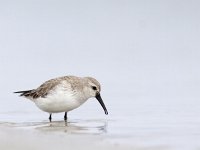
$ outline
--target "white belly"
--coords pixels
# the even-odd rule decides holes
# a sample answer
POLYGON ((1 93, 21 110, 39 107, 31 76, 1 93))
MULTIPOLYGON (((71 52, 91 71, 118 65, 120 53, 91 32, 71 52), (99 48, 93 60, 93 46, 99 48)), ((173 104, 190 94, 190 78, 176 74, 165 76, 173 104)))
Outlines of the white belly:
POLYGON ((37 107, 46 112, 53 113, 63 112, 67 112, 72 110, 78 107, 86 101, 88 99, 82 98, 84 97, 79 97, 75 95, 65 91, 59 90, 58 90, 53 93, 49 95, 48 95, 44 98, 38 98, 35 100, 34 101, 37 107))

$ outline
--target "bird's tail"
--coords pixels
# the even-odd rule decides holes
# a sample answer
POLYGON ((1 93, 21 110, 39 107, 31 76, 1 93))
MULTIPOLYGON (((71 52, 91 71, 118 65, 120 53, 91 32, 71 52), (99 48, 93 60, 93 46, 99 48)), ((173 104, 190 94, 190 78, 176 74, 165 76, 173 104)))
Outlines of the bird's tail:
POLYGON ((30 93, 34 90, 28 90, 24 91, 17 91, 13 93, 20 93, 20 96, 26 96, 30 95, 30 93))

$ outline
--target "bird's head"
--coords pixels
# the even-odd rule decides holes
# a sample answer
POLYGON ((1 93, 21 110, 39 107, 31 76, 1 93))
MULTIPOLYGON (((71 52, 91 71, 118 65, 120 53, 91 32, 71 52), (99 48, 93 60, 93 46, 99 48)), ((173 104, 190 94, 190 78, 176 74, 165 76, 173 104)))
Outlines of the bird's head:
POLYGON ((104 111, 107 116, 108 112, 102 99, 100 94, 101 88, 100 83, 95 79, 91 77, 85 77, 87 84, 86 90, 89 97, 95 97, 99 102, 104 110, 104 111))

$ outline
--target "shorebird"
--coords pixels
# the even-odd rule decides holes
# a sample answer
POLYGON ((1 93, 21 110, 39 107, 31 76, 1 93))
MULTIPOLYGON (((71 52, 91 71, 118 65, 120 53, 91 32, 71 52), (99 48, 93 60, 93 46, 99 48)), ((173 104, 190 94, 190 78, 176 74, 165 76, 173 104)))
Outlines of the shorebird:
POLYGON ((38 108, 44 111, 49 113, 49 120, 51 123, 52 117, 52 113, 57 113, 64 112, 64 120, 67 121, 67 112, 68 112, 76 108, 77 108, 85 102, 90 98, 94 97, 97 99, 104 110, 104 111, 107 116, 108 112, 100 94, 101 88, 100 83, 95 79, 91 77, 85 77, 67 76, 63 76, 65 77, 60 77, 49 80, 45 82, 37 88, 36 89, 21 91, 13 92, 16 93, 20 93, 20 96, 22 96, 34 102, 38 108))

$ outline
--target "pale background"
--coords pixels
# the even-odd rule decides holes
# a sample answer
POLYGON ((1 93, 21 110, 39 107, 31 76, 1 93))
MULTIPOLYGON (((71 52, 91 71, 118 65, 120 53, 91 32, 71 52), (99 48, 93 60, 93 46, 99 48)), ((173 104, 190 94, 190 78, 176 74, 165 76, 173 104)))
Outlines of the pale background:
MULTIPOLYGON (((145 124, 159 129, 165 131, 162 127, 172 127, 167 134, 176 131, 178 136, 182 134, 194 141, 200 137, 193 137, 193 133, 200 134, 200 130, 199 126, 200 120, 200 70, 199 66, 200 62, 200 2, 197 0, 153 0, 149 1, 141 0, 100 0, 102 1, 87 0, 83 1, 79 0, 67 1, 63 0, 22 0, 14 1, 8 0, 6 1, 0 0, 0 88, 1 92, 0 101, 0 112, 16 114, 20 112, 33 112, 38 115, 21 118, 19 114, 15 116, 16 121, 20 118, 24 121, 32 117, 36 120, 47 120, 48 114, 44 113, 39 110, 30 102, 11 93, 17 90, 26 90, 35 88, 45 81, 52 78, 65 75, 92 76, 98 79, 102 86, 102 96, 109 112, 109 116, 104 115, 102 109, 96 100, 91 100, 78 109, 69 114, 70 118, 101 118, 110 120, 121 121, 120 127, 125 128, 118 131, 115 123, 115 127, 109 126, 108 132, 119 134, 128 134, 133 135, 141 130, 131 128, 136 124, 138 128, 145 124), (184 134, 184 130, 189 132, 184 134)), ((59 120, 63 114, 54 116, 59 120)), ((8 118, 4 118, 0 121, 9 120, 8 118)), ((188 145, 198 145, 198 142, 188 145)))

